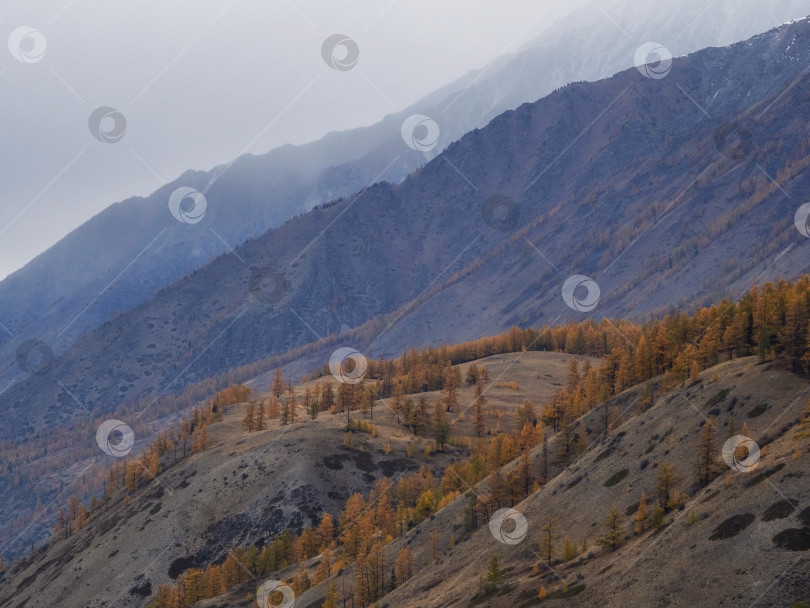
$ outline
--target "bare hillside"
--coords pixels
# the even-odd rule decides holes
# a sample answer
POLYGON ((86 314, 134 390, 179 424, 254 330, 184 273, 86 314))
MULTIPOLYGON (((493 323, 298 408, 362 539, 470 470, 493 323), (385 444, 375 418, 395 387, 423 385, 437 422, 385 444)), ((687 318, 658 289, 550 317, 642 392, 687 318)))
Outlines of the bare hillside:
MULTIPOLYGON (((440 477, 447 462, 465 457, 469 450, 462 445, 424 456, 430 438, 416 437, 396 423, 384 400, 366 421, 375 425, 379 436, 355 431, 352 448, 346 448, 346 414, 322 414, 312 421, 301 408, 296 423, 281 427, 278 421, 268 421, 268 430, 248 432, 241 425, 248 403, 229 407, 222 422, 209 426, 210 446, 174 464, 171 453, 162 459, 163 470, 149 486, 131 494, 128 506, 120 502, 96 514, 88 526, 66 540, 58 535, 50 543, 28 557, 19 571, 0 576, 0 605, 16 607, 53 606, 68 594, 70 607, 143 606, 162 583, 171 582, 189 568, 220 561, 234 547, 264 543, 287 530, 299 533, 304 526, 316 525, 325 511, 333 514, 336 520, 346 500, 355 492, 365 494, 382 476, 395 479, 426 466, 440 477)), ((493 378, 503 373, 503 381, 518 382, 518 389, 492 387, 488 394, 492 426, 513 427, 513 409, 527 396, 548 398, 564 381, 572 356, 538 351, 494 356, 459 366, 464 373, 472 363, 488 368, 493 378)), ((472 386, 460 389, 460 402, 466 405, 472 396, 472 386)), ((314 381, 295 387, 298 396, 318 383, 314 381)), ((460 436, 471 425, 467 422, 458 422, 460 436)), ((269 396, 261 393, 252 398, 257 404, 269 396)), ((439 393, 424 394, 432 404, 439 393)), ((360 418, 359 412, 351 412, 351 418, 360 418)))
MULTIPOLYGON (((632 388, 610 402, 622 411, 622 422, 604 438, 597 437, 598 410, 587 417, 591 447, 571 466, 515 507, 529 523, 524 540, 513 546, 499 542, 486 524, 464 537, 468 519, 467 502, 463 497, 391 545, 390 556, 409 545, 416 565, 414 577, 385 596, 380 605, 394 607, 543 606, 790 606, 796 601, 809 599, 810 561, 810 484, 806 479, 810 458, 808 440, 793 440, 800 414, 807 402, 810 383, 769 364, 759 365, 753 357, 726 363, 702 373, 699 382, 664 395, 643 413, 638 406, 644 387, 632 388), (744 423, 763 451, 758 466, 749 473, 733 471, 718 461, 718 475, 706 486, 698 484, 697 466, 699 437, 707 415, 718 419, 717 457, 733 416, 738 431, 744 423), (657 473, 664 463, 671 465, 680 481, 672 489, 684 494, 682 504, 666 514, 659 529, 648 524, 641 533, 634 532, 634 519, 642 491, 646 493, 650 513, 655 506, 657 473), (613 507, 619 510, 623 519, 620 545, 614 551, 595 542, 606 534, 603 523, 613 507), (556 521, 553 538, 556 554, 549 569, 540 556, 544 527, 551 516, 556 521), (502 575, 495 591, 480 593, 480 577, 487 578, 489 559, 497 554, 502 575), (562 564, 559 559, 564 535, 579 546, 585 541, 587 550, 562 564), (429 533, 438 530, 442 555, 434 562, 430 557, 429 533), (547 592, 545 601, 537 597, 542 585, 547 592), (455 546, 450 548, 450 534, 455 535, 455 546)), ((295 606, 314 607, 322 605, 323 584, 299 597, 295 606)), ((485 497, 489 492, 486 481, 470 491, 485 497)))

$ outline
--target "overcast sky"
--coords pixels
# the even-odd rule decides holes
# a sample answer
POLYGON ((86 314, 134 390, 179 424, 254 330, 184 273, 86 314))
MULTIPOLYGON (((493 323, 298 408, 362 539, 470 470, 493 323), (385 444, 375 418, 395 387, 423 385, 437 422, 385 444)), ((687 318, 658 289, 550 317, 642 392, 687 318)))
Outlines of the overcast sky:
POLYGON ((189 168, 207 170, 244 152, 261 153, 284 143, 305 143, 330 131, 371 124, 504 53, 512 52, 574 7, 575 3, 544 0, 510 0, 508 4, 474 0, 347 0, 338 3, 321 0, 62 0, 54 1, 18 0, 0 6, 0 38, 11 43, 0 48, 0 74, 2 170, 0 182, 0 278, 21 266, 109 204, 134 195, 146 195, 189 168), (355 39, 361 52, 356 68, 346 72, 329 69, 321 58, 322 41, 336 32, 355 39), (87 125, 91 114, 101 105, 117 109, 127 122, 123 139, 112 145, 93 138, 87 125))

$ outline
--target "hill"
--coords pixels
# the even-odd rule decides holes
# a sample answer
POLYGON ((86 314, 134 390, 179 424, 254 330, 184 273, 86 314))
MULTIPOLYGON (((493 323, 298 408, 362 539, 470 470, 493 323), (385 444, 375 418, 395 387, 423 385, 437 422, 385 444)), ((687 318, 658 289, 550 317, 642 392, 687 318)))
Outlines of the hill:
POLYGON ((810 452, 810 278, 765 285, 739 299, 684 315, 677 312, 642 326, 618 319, 513 331, 467 343, 409 351, 396 360, 367 360, 356 352, 292 387, 277 368, 268 395, 235 385, 217 394, 180 427, 161 434, 136 457, 117 462, 110 470, 102 500, 95 496, 89 508, 74 497, 66 501, 52 540, 1 575, 0 600, 16 607, 52 604, 66 590, 81 605, 249 606, 264 582, 281 581, 298 606, 370 605, 447 606, 564 604, 576 594, 578 606, 722 605, 731 601, 787 606, 804 598, 810 543, 810 490, 803 481, 810 452))
MULTIPOLYGON (((810 493, 803 480, 809 462, 807 439, 796 439, 810 383, 774 364, 747 357, 716 365, 645 406, 645 385, 626 390, 582 418, 588 444, 569 466, 561 468, 555 457, 549 479, 511 507, 525 516, 528 525, 516 544, 503 543, 487 525, 502 500, 492 474, 428 517, 384 548, 385 580, 405 547, 411 555, 412 576, 395 584, 386 582, 380 606, 678 606, 718 606, 733 600, 748 605, 790 606, 807 595, 810 493), (751 472, 731 470, 718 456, 728 435, 742 430, 756 438, 762 454, 751 472), (716 468, 709 483, 698 482, 700 436, 710 418, 718 429, 713 446, 716 468), (675 472, 667 510, 656 523, 653 513, 659 500, 660 470, 669 464, 675 472), (613 507, 621 513, 621 533, 616 550, 597 543, 606 534, 603 523, 613 507), (551 566, 545 565, 541 548, 549 518, 553 519, 551 566), (642 491, 646 494, 649 512, 643 529, 636 532, 635 520, 642 491), (495 590, 486 590, 491 555, 498 555, 500 574, 495 590), (606 435, 602 430, 602 409, 619 411, 606 435), (576 546, 575 555, 562 557, 564 536, 576 546), (548 592, 544 602, 536 597, 542 586, 548 592), (473 511, 480 520, 471 525, 473 511)), ((190 581, 188 569, 218 563, 237 546, 272 546, 272 535, 318 523, 321 508, 331 510, 357 491, 365 496, 383 474, 406 479, 424 465, 446 484, 448 458, 456 459, 466 451, 407 456, 408 437, 382 407, 373 414, 378 437, 362 434, 351 448, 344 447, 345 423, 341 414, 249 434, 238 426, 245 404, 231 408, 221 423, 212 426, 211 446, 159 475, 157 480, 132 495, 132 502, 98 514, 86 528, 32 555, 4 584, 15 593, 3 601, 12 606, 49 606, 67 592, 70 606, 143 606, 164 582, 190 581), (384 442, 393 444, 388 455, 383 450, 384 442)), ((570 356, 513 353, 506 360, 521 360, 514 377, 531 377, 529 370, 552 369, 552 379, 526 388, 525 395, 563 383, 570 356)), ((301 567, 290 566, 240 584, 199 606, 246 606, 263 579, 297 580, 301 567)), ((297 597, 295 606, 321 607, 332 582, 340 593, 354 593, 358 586, 355 562, 297 597)), ((531 450, 531 474, 542 477, 543 444, 531 450)), ((313 578, 325 556, 321 553, 305 562, 313 578)), ((490 401, 514 414, 499 392, 490 401)), ((520 464, 517 460, 501 469, 502 480, 520 464)), ((560 438, 554 437, 546 448, 556 455, 560 438)))
POLYGON ((772 0, 766 8, 754 0, 721 0, 707 7, 698 0, 683 0, 676 12, 642 11, 630 0, 613 0, 592 5, 553 25, 514 54, 508 54, 367 127, 332 133, 315 142, 299 146, 283 146, 260 155, 247 154, 208 171, 187 171, 149 195, 115 203, 0 283, 0 361, 0 386, 22 377, 13 359, 23 341, 36 338, 60 354, 91 329, 153 297, 156 292, 196 270, 240 244, 313 207, 356 192, 378 180, 398 183, 466 132, 483 127, 499 114, 543 97, 570 82, 602 79, 632 65, 637 46, 650 39, 662 41, 676 55, 742 40, 762 30, 810 13, 809 0, 772 0), (171 194, 180 186, 199 189, 207 199, 206 211, 199 224, 180 224, 170 215, 167 203, 171 194), (405 120, 415 114, 428 115, 439 123, 441 134, 435 148, 424 153, 407 148, 400 133, 405 120))
MULTIPOLYGON (((438 478, 449 463, 470 454, 464 442, 424 456, 431 439, 413 435, 398 423, 384 401, 364 419, 377 429, 376 436, 355 430, 354 446, 346 448, 346 414, 325 412, 313 420, 300 410, 297 423, 283 427, 278 420, 268 420, 267 429, 250 433, 241 425, 248 403, 229 406, 221 422, 209 425, 209 446, 184 458, 168 451, 160 460, 165 470, 129 495, 126 505, 119 490, 115 504, 95 514, 88 525, 65 540, 58 532, 52 544, 37 551, 12 578, 1 579, 0 605, 51 606, 69 594, 71 606, 141 606, 159 586, 188 570, 220 560, 231 548, 265 542, 287 531, 298 533, 306 526, 317 526, 324 512, 332 513, 335 523, 347 499, 356 492, 366 495, 378 480, 416 474, 424 466, 438 478)), ((509 380, 519 383, 519 390, 493 387, 489 394, 492 424, 500 420, 505 431, 513 427, 514 409, 527 394, 549 399, 565 380, 572 355, 532 352, 495 356, 458 366, 464 374, 472 363, 488 367, 494 375, 509 365, 509 380)), ((323 382, 314 380, 295 387, 300 403, 305 391, 323 382)), ((464 385, 459 392, 460 402, 469 402, 474 388, 464 385)), ((271 393, 257 393, 250 398, 255 404, 269 401, 271 393)), ((433 402, 440 396, 437 391, 424 394, 433 402)), ((469 432, 470 421, 458 423, 469 432)), ((351 416, 363 420, 359 411, 351 416)))
MULTIPOLYGON (((291 220, 156 294, 153 299, 91 331, 44 369, 5 391, 0 409, 5 421, 0 434, 30 459, 32 450, 50 454, 51 434, 65 431, 59 445, 82 442, 71 427, 82 419, 103 419, 124 407, 146 427, 158 417, 152 407, 159 396, 179 393, 184 385, 247 366, 257 373, 275 368, 276 363, 250 368, 260 359, 309 344, 311 357, 342 340, 374 357, 390 356, 410 346, 467 340, 511 327, 549 324, 583 315, 560 296, 563 284, 572 276, 589 276, 596 280, 601 298, 589 315, 623 318, 665 313, 675 302, 687 311, 725 297, 736 300, 751 284, 771 278, 795 277, 804 271, 808 240, 794 227, 798 194, 805 186, 808 155, 802 129, 808 118, 803 67, 810 58, 810 22, 804 19, 727 48, 707 50, 676 60, 665 79, 648 79, 635 68, 599 82, 570 85, 537 102, 500 115, 486 127, 465 136, 399 185, 381 183, 291 220)), ((62 479, 34 474, 49 487, 14 489, 5 505, 11 520, 21 504, 50 503, 62 479)), ((3 482, 11 486, 17 476, 7 472, 3 482)))

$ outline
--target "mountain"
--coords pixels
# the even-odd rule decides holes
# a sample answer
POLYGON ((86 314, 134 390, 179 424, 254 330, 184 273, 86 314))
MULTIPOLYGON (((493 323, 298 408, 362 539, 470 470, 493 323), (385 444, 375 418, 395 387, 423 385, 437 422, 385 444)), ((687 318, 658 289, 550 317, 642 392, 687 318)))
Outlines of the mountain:
POLYGON ((638 46, 655 39, 677 56, 706 46, 730 44, 773 25, 810 13, 810 0, 782 0, 764 5, 753 0, 705 3, 697 0, 682 1, 674 10, 663 11, 626 0, 593 3, 552 26, 514 55, 507 55, 371 126, 329 135, 304 146, 284 146, 259 156, 246 155, 210 171, 189 171, 145 198, 136 197, 110 206, 0 284, 0 361, 0 383, 4 386, 22 376, 14 358, 23 343, 32 339, 46 342, 53 351, 62 353, 87 331, 151 298, 160 289, 185 276, 236 245, 318 205, 356 192, 379 179, 397 183, 467 131, 486 125, 494 117, 525 102, 533 101, 570 82, 603 78, 631 65, 638 46), (438 123, 441 134, 435 148, 422 154, 405 146, 401 132, 404 121, 414 114, 428 115, 438 123), (208 207, 202 220, 193 225, 176 222, 167 209, 170 196, 180 186, 204 192, 208 207))
MULTIPOLYGON (((593 278, 601 296, 591 316, 631 317, 666 312, 673 304, 688 309, 726 297, 734 299, 759 280, 795 277, 805 271, 809 244, 794 225, 808 160, 803 128, 808 118, 806 66, 810 53, 810 21, 801 20, 727 48, 709 49, 675 60, 666 78, 648 79, 636 67, 600 82, 572 84, 535 103, 504 114, 459 140, 400 184, 379 183, 293 219, 221 257, 83 337, 42 372, 6 390, 0 408, 5 422, 0 438, 45 444, 56 430, 69 428, 78 417, 111 415, 123 403, 146 399, 128 412, 143 422, 155 420, 151 402, 190 383, 345 330, 342 340, 374 357, 395 354, 410 346, 464 340, 514 325, 554 323, 592 309, 586 296, 571 288, 568 307, 560 291, 570 276, 593 278)), ((20 506, 9 494, 8 509, 20 506)))
MULTIPOLYGON (((243 428, 245 412, 272 399, 268 393, 226 407, 221 420, 204 426, 211 441, 186 455, 165 436, 149 448, 158 450, 160 472, 126 485, 119 469, 107 498, 8 571, 0 574, 0 602, 13 608, 49 606, 61 601, 68 606, 250 606, 265 581, 285 581, 300 607, 321 608, 332 589, 340 604, 416 607, 562 605, 573 595, 577 606, 719 606, 732 602, 784 606, 807 597, 810 491, 802 479, 807 473, 810 409, 805 409, 810 382, 785 368, 788 324, 774 319, 763 326, 766 331, 728 337, 728 327, 755 327, 761 311, 799 300, 807 314, 808 277, 794 285, 763 285, 734 305, 722 304, 689 317, 677 314, 643 328, 618 320, 518 332, 409 356, 411 366, 445 370, 452 361, 460 379, 488 373, 484 433, 476 435, 476 387, 462 381, 450 412, 451 440, 442 448, 388 396, 371 412, 348 412, 355 422, 350 434, 340 408, 285 425, 275 416, 262 431, 243 428), (773 330, 779 333, 776 358, 749 356, 773 330), (615 361, 633 355, 638 362, 625 380, 610 381, 615 361), (739 432, 752 442, 746 456, 724 446, 739 432), (559 336, 576 353, 543 352, 559 336), (605 524, 612 509, 619 513, 614 536, 605 524), (493 554, 498 556, 498 577, 487 582, 493 554), (551 520, 551 558, 542 551, 551 520), (326 512, 335 526, 319 538, 326 512), (648 512, 639 518, 639 504, 645 495, 648 512), (600 358, 581 355, 592 351, 606 354, 600 358), (616 394, 600 401, 603 390, 616 394)), ((408 382, 404 357, 372 371, 377 379, 408 382)), ((405 397, 444 411, 449 392, 447 386, 405 397)), ((294 387, 300 405, 307 391, 324 388, 325 377, 294 387)))

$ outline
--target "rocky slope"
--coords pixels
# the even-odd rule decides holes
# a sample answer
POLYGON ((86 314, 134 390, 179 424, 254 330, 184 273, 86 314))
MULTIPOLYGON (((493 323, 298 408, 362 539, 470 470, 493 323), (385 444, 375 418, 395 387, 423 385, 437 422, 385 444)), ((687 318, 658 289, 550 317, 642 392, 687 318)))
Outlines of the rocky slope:
MULTIPOLYGON (((459 140, 401 184, 380 183, 294 219, 238 248, 86 335, 45 369, 4 392, 0 406, 5 421, 0 438, 31 439, 39 429, 59 427, 87 411, 98 418, 126 401, 177 392, 190 382, 373 320, 350 338, 354 346, 374 356, 397 353, 407 346, 473 338, 515 325, 540 324, 583 315, 625 317, 738 296, 752 283, 776 277, 793 277, 805 271, 809 243, 793 224, 807 182, 808 145, 803 135, 809 112, 805 66, 810 59, 810 22, 802 20, 727 48, 706 50, 675 61, 665 79, 649 79, 633 68, 601 82, 572 84, 537 102, 506 113, 459 140), (561 297, 562 286, 570 275, 589 275, 601 288, 598 308, 576 313, 561 297)), ((385 163, 400 163, 396 154, 385 163)))
POLYGON ((801 127, 808 118, 803 67, 810 56, 810 21, 800 21, 726 49, 710 49, 675 61, 671 73, 661 81, 645 78, 635 68, 598 83, 571 85, 538 102, 504 114, 460 140, 400 185, 381 183, 288 222, 159 293, 152 300, 92 331, 42 373, 7 390, 0 408, 7 420, 3 437, 66 419, 79 401, 93 412, 108 411, 125 400, 179 390, 185 383, 359 325, 376 316, 395 313, 378 323, 364 347, 370 355, 393 354, 412 344, 458 341, 518 324, 537 324, 584 314, 566 306, 559 290, 570 274, 589 274, 599 283, 601 299, 591 315, 628 316, 740 294, 755 279, 796 276, 806 268, 808 241, 793 224, 805 178, 807 146, 801 127), (737 130, 744 135, 745 149, 739 152, 731 142, 737 130))
MULTIPOLYGON (((210 426, 210 447, 174 464, 171 452, 162 459, 164 470, 154 482, 131 494, 130 505, 117 504, 97 515, 88 527, 67 540, 58 537, 36 551, 24 569, 0 578, 0 606, 51 606, 69 596, 69 607, 142 606, 149 597, 138 594, 148 584, 152 591, 190 567, 201 567, 221 559, 233 548, 259 542, 288 530, 299 532, 303 526, 317 525, 324 512, 331 512, 336 521, 348 497, 355 492, 365 494, 382 475, 394 479, 427 466, 439 477, 450 459, 462 458, 469 450, 454 447, 425 459, 423 450, 430 440, 423 437, 415 439, 418 449, 409 457, 408 444, 414 441, 408 431, 399 426, 384 404, 376 407, 372 417, 380 436, 358 433, 352 449, 345 448, 346 414, 322 414, 313 422, 300 411, 298 423, 282 428, 278 421, 268 421, 268 430, 249 433, 240 425, 247 404, 230 407, 222 422, 210 426)), ((504 430, 511 428, 514 409, 525 393, 546 401, 565 379, 571 355, 530 351, 513 364, 516 355, 495 356, 476 363, 489 366, 493 376, 508 368, 508 379, 520 382, 523 392, 493 388, 489 394, 491 406, 505 412, 504 430)), ((473 389, 465 386, 458 395, 461 403, 472 399, 473 389)), ((316 383, 310 382, 295 388, 299 394, 316 383)), ((458 425, 469 432, 469 422, 458 425)), ((431 392, 431 401, 440 396, 431 392)))
POLYGON ((525 102, 533 101, 572 81, 601 79, 632 65, 638 45, 654 39, 678 56, 708 46, 729 44, 775 25, 810 13, 809 0, 778 0, 765 6, 755 0, 714 2, 707 6, 699 0, 685 0, 665 11, 626 0, 593 3, 560 21, 515 53, 504 56, 483 69, 466 76, 372 126, 330 135, 305 146, 285 146, 259 156, 245 155, 229 166, 206 171, 189 171, 145 198, 134 198, 112 205, 0 284, 0 386, 20 377, 14 354, 25 339, 46 341, 59 354, 88 330, 152 297, 156 291, 195 270, 230 248, 311 207, 353 193, 376 180, 398 182, 464 133, 487 124, 494 117, 525 102), (169 214, 167 200, 177 187, 191 187, 204 192, 209 206, 198 225, 180 224, 169 214), (416 113, 428 115, 439 124, 441 135, 435 148, 423 154, 407 148, 400 131, 406 118, 416 113))
MULTIPOLYGON (((517 534, 518 542, 505 543, 486 525, 469 530, 468 495, 485 499, 492 491, 491 476, 385 548, 386 563, 391 564, 399 551, 408 546, 413 556, 414 576, 382 597, 381 606, 426 607, 453 606, 716 606, 734 603, 756 606, 788 606, 807 597, 810 491, 805 480, 810 453, 807 439, 795 439, 799 416, 807 401, 808 381, 749 356, 718 365, 642 407, 643 385, 623 392, 582 419, 589 446, 568 468, 552 467, 552 480, 513 507, 526 518, 525 534, 517 534), (673 466, 677 480, 671 489, 682 494, 682 506, 666 514, 661 524, 636 532, 632 521, 643 491, 654 508, 658 470, 665 464, 673 466), (719 462, 720 444, 740 425, 762 448, 755 469, 736 471, 719 462), (708 485, 698 484, 697 469, 699 435, 708 416, 715 417, 720 434, 716 444, 719 473, 708 485), (564 535, 588 548, 561 564, 557 556, 549 569, 538 556, 547 518, 555 518, 554 542, 558 551, 564 535), (606 515, 614 507, 622 514, 622 533, 616 550, 598 545, 606 515), (480 577, 486 577, 489 559, 497 553, 502 574, 495 590, 481 592, 480 577), (608 435, 602 433, 602 407, 616 408, 618 415, 608 435), (435 529, 438 555, 434 561, 431 534, 435 529), (548 592, 545 601, 537 598, 541 586, 548 592)), ((70 606, 143 606, 159 585, 193 565, 223 556, 232 546, 261 539, 261 531, 307 521, 309 510, 331 506, 324 489, 339 487, 342 496, 372 480, 394 459, 404 467, 425 464, 441 469, 442 461, 408 463, 409 458, 391 458, 405 449, 384 413, 375 414, 383 437, 396 443, 390 456, 381 454, 379 441, 363 438, 360 452, 339 447, 345 428, 330 417, 249 435, 232 427, 241 414, 238 407, 218 427, 209 449, 162 473, 154 486, 136 494, 128 506, 99 514, 88 527, 67 540, 55 540, 2 580, 3 602, 15 608, 52 605, 59 600, 70 606), (323 466, 332 451, 340 454, 343 467, 323 466)), ((507 378, 520 380, 519 394, 495 391, 490 401, 509 415, 523 396, 545 401, 563 378, 567 357, 537 352, 492 357, 483 364, 508 366, 507 378), (539 366, 551 372, 549 379, 530 382, 539 366)), ((353 585, 353 564, 297 597, 294 606, 319 608, 329 583, 353 585)), ((260 580, 253 580, 199 606, 250 606, 260 580)), ((539 474, 543 453, 539 445, 532 454, 532 471, 539 474)), ((266 577, 290 580, 297 570, 292 568, 266 577)))

